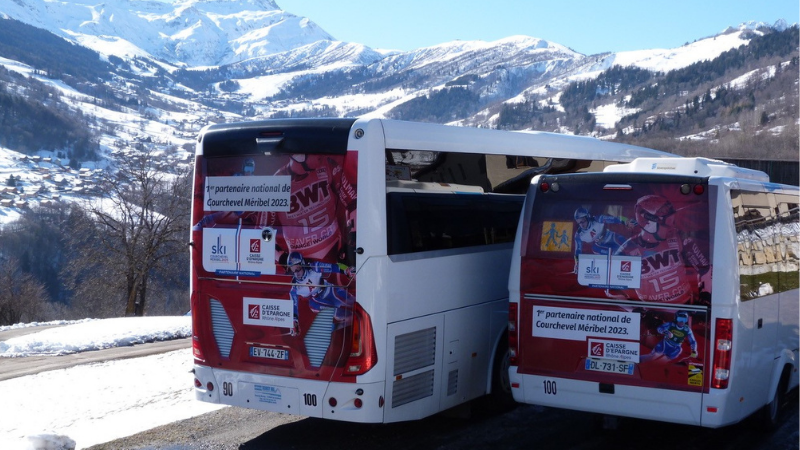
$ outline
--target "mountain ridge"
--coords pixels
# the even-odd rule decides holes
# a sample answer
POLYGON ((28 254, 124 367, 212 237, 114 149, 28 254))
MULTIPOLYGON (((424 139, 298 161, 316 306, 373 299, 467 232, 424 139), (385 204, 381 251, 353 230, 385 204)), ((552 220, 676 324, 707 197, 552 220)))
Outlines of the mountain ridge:
MULTIPOLYGON (((127 111, 132 122, 156 122, 172 131, 173 145, 184 146, 203 124, 274 117, 341 116, 370 116, 487 127, 540 130, 582 134, 608 139, 644 134, 640 120, 625 126, 622 118, 646 115, 645 123, 661 121, 660 115, 674 115, 687 107, 675 101, 635 106, 608 85, 566 109, 560 98, 566 88, 597 78, 611 69, 626 67, 644 69, 654 74, 671 73, 749 45, 755 39, 792 29, 781 19, 773 25, 750 21, 673 49, 656 49, 585 55, 549 40, 527 36, 511 36, 491 42, 456 40, 406 52, 374 50, 361 44, 338 41, 309 20, 281 10, 272 0, 181 0, 170 4, 149 0, 112 0, 92 5, 80 0, 67 0, 57 3, 40 0, 15 0, 0 7, 0 16, 34 17, 64 39, 96 53, 95 59, 86 53, 65 58, 35 49, 26 42, 49 42, 46 49, 65 48, 41 37, 49 31, 41 27, 21 32, 26 38, 0 34, 0 55, 13 61, 2 65, 53 87, 62 97, 89 96, 91 103, 76 102, 64 107, 88 114, 86 128, 93 130, 98 150, 80 152, 85 155, 110 153, 104 141, 135 142, 137 133, 117 131, 131 126, 119 123, 110 134, 103 111, 127 111), (134 46, 131 35, 89 35, 87 31, 105 30, 100 24, 116 24, 119 30, 136 30, 136 36, 149 46, 158 41, 157 49, 134 46), (29 12, 47 10, 62 13, 64 5, 81 5, 78 13, 53 18, 29 12), (118 24, 134 16, 134 23, 158 24, 162 31, 143 33, 136 26, 118 24), (73 29, 52 29, 65 23, 73 24, 73 29), (209 59, 232 62, 208 65, 209 59), (206 22, 207 36, 200 35, 206 22)), ((682 86, 680 95, 705 98, 704 91, 718 88, 744 72, 741 68, 719 76, 712 86, 682 86)), ((745 112, 768 108, 766 124, 785 127, 787 105, 778 114, 773 102, 744 108, 745 112)), ((758 65, 790 64, 791 54, 783 59, 748 63, 758 65)), ((640 98, 647 85, 629 86, 631 98, 640 98)), ((717 125, 733 129, 736 119, 717 125)), ((6 84, 20 91, 17 80, 6 84)), ((66 142, 63 150, 68 154, 73 144, 66 142)))

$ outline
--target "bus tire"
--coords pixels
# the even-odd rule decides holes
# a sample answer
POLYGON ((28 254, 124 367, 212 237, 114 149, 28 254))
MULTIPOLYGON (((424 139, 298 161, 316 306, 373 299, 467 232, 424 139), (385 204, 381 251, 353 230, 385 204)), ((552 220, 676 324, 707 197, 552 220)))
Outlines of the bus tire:
POLYGON ((780 423, 781 422, 784 399, 786 394, 789 372, 788 368, 785 368, 782 373, 781 377, 771 401, 765 405, 761 411, 760 424, 762 429, 767 432, 775 430, 780 423))
POLYGON ((491 414, 496 414, 508 411, 512 409, 516 406, 516 402, 514 401, 509 378, 510 357, 507 343, 507 339, 502 339, 496 350, 491 373, 492 378, 491 383, 491 391, 486 395, 481 398, 478 406, 481 411, 491 414))

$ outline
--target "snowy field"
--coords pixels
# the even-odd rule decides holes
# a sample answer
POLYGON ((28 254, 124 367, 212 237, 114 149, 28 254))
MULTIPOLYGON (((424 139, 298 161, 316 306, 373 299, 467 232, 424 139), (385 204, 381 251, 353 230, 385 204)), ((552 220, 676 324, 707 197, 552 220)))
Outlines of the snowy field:
MULTIPOLYGON (((0 381, 0 398, 4 399, 0 412, 0 450, 65 450, 73 447, 79 449, 127 436, 162 425, 206 413, 221 407, 194 400, 191 348, 151 356, 83 365, 0 381)), ((66 354, 191 336, 191 318, 187 316, 174 317, 150 317, 76 321, 0 342, 0 358, 66 354)), ((17 325, 13 327, 48 325, 60 323, 17 325)), ((1 332, 12 327, 0 327, 1 332)))

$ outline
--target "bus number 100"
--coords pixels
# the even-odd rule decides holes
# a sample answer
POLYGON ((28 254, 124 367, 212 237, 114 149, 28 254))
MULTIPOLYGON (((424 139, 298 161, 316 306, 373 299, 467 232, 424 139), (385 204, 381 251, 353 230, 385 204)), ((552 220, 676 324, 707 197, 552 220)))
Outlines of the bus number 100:
POLYGON ((304 395, 303 393, 304 401, 305 405, 308 406, 316 407, 317 405, 317 397, 315 394, 305 393, 304 395))
POLYGON ((556 382, 552 380, 545 380, 544 379, 543 384, 544 393, 548 395, 556 395, 557 391, 556 382))

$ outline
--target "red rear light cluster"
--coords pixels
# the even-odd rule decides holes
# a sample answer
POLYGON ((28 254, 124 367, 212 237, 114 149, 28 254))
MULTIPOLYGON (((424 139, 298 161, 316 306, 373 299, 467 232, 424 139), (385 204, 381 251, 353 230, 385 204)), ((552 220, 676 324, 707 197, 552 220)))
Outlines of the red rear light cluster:
POLYGON ((560 188, 559 184, 557 182, 553 182, 551 183, 547 181, 542 181, 539 186, 539 187, 542 192, 558 192, 560 188))
POLYGON ((509 361, 512 366, 517 366, 518 344, 518 326, 517 321, 518 303, 509 303, 508 331, 509 361))
POLYGON ((716 318, 715 329, 714 354, 711 387, 719 389, 727 389, 730 376, 732 345, 732 319, 728 319, 716 318))
MULTIPOLYGON (((360 398, 355 398, 352 403, 355 408, 359 409, 363 407, 363 400, 360 398)), ((338 401, 335 397, 332 397, 328 398, 328 403, 330 407, 334 408, 338 406, 338 401)))
POLYGON ((371 369, 377 362, 377 353, 374 341, 374 336, 370 317, 357 302, 354 307, 352 328, 351 345, 349 357, 345 365, 345 375, 360 375, 365 373, 371 369))
POLYGON ((693 193, 696 195, 702 195, 705 191, 705 186, 701 184, 693 185, 687 184, 683 184, 680 188, 680 192, 685 195, 688 195, 689 193, 693 193))
POLYGON ((192 348, 194 359, 200 362, 205 362, 205 357, 200 344, 198 336, 192 336, 192 348))

